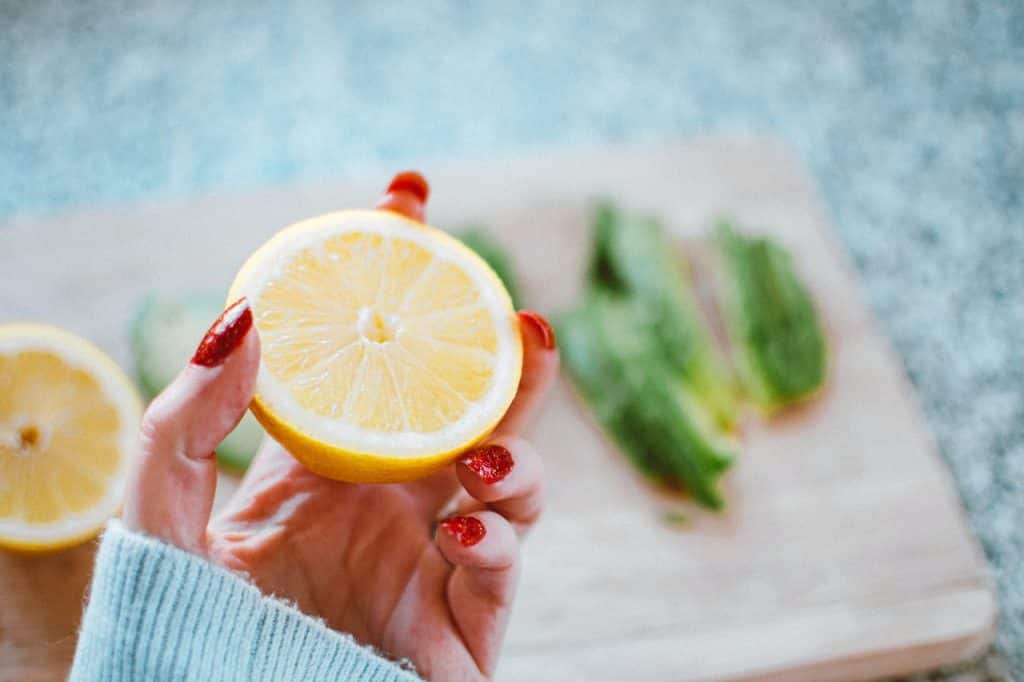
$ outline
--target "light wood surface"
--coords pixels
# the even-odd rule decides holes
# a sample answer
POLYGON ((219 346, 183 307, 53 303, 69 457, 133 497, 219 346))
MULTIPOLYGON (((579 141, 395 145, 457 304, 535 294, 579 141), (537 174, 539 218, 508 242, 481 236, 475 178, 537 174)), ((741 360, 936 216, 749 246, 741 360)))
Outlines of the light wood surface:
MULTIPOLYGON (((991 638, 996 613, 988 573, 901 368, 867 310, 802 168, 785 149, 768 140, 700 140, 650 147, 448 164, 417 164, 432 179, 431 222, 447 228, 474 221, 487 226, 513 254, 528 305, 550 314, 576 298, 586 251, 588 206, 593 196, 612 196, 630 208, 657 212, 682 239, 698 236, 718 214, 771 232, 793 250, 820 303, 833 345, 831 383, 819 401, 769 424, 746 420, 743 456, 726 480, 728 511, 715 517, 650 489, 603 439, 564 381, 531 432, 549 467, 549 512, 525 545, 525 571, 498 678, 508 680, 851 680, 893 675, 952 662, 979 652, 991 638), (663 521, 664 511, 683 509, 690 521, 682 528, 663 521)), ((286 188, 147 207, 96 210, 44 221, 21 220, 0 229, 0 320, 31 319, 56 323, 91 338, 130 368, 126 330, 138 300, 148 290, 225 289, 244 258, 273 232, 293 220, 335 208, 370 205, 389 178, 389 169, 378 169, 361 179, 313 188, 286 188)), ((67 669, 92 553, 90 546, 36 559, 0 553, 0 679, 56 679, 67 669)))

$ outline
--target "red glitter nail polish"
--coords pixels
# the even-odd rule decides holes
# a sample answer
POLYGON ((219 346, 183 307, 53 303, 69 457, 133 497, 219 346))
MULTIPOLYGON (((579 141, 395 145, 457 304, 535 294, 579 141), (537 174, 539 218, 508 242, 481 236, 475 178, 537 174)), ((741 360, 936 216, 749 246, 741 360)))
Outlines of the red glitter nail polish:
POLYGON ((486 529, 483 523, 474 517, 466 516, 455 516, 444 520, 439 524, 441 528, 455 537, 463 546, 468 547, 475 545, 485 537, 486 533, 486 529))
POLYGON ((396 175, 391 182, 387 190, 388 193, 394 193, 400 191, 405 191, 410 193, 419 199, 421 203, 426 203, 429 196, 429 185, 424 177, 419 173, 415 171, 405 171, 396 175))
POLYGON ((385 197, 377 204, 376 208, 395 212, 422 223, 424 216, 424 208, 429 195, 429 185, 422 175, 414 171, 407 171, 397 174, 388 186, 385 197))
POLYGON ((537 330, 541 337, 544 348, 548 350, 553 350, 557 344, 556 336, 553 329, 544 317, 534 311, 524 310, 517 313, 521 321, 531 325, 537 330))
POLYGON ((508 449, 500 445, 492 444, 474 449, 460 460, 461 462, 487 484, 493 484, 505 478, 511 471, 514 465, 514 460, 508 449))
POLYGON ((191 361, 194 364, 206 367, 216 367, 223 363, 226 359, 242 342, 253 323, 252 311, 247 299, 243 297, 227 308, 209 329, 199 345, 191 361))

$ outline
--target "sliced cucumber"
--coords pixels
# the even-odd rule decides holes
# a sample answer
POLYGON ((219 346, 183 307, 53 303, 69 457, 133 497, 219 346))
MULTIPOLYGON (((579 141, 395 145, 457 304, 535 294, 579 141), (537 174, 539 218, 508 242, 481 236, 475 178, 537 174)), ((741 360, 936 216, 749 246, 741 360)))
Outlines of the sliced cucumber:
POLYGON ((588 277, 590 288, 609 291, 629 296, 645 313, 644 329, 648 329, 661 346, 664 359, 672 365, 697 398, 706 404, 722 427, 728 429, 735 426, 737 419, 737 404, 731 376, 723 359, 716 350, 700 313, 687 273, 686 264, 658 221, 653 218, 622 212, 609 202, 597 206, 593 224, 593 251, 588 277))
POLYGON ((641 472, 657 480, 686 488, 698 502, 711 509, 720 509, 723 502, 716 482, 735 458, 735 444, 721 432, 711 411, 680 378, 675 368, 664 356, 659 341, 649 330, 646 311, 637 299, 600 290, 591 290, 581 305, 556 320, 562 356, 567 370, 599 421, 641 472))
POLYGON ((766 237, 748 237, 738 232, 729 223, 721 223, 716 231, 715 240, 722 266, 717 281, 720 304, 736 356, 736 365, 749 396, 763 410, 769 413, 810 397, 822 387, 826 379, 827 349, 825 334, 810 293, 796 272, 789 253, 781 246, 766 237))
MULTIPOLYGON (((224 306, 224 296, 213 292, 192 292, 178 297, 150 295, 142 303, 132 328, 132 342, 137 378, 147 397, 152 398, 162 391, 177 375, 190 359, 197 345, 212 322, 219 316, 224 306)), ((216 449, 218 462, 230 468, 244 472, 251 461, 263 437, 263 430, 250 412, 216 449)))

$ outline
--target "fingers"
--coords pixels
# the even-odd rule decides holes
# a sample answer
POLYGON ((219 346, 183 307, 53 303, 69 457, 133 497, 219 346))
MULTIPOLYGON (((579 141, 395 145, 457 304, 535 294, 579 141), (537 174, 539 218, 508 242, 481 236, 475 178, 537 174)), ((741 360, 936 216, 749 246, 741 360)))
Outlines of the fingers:
POLYGON ((468 452, 455 467, 460 482, 471 498, 503 516, 522 534, 539 518, 543 506, 544 466, 539 455, 527 441, 516 437, 498 437, 468 452))
POLYGON ((510 607, 515 593, 519 567, 519 548, 515 530, 503 517, 491 511, 480 511, 468 515, 452 517, 440 523, 437 532, 437 544, 443 556, 455 566, 448 585, 448 602, 453 616, 471 653, 483 673, 488 676, 492 674, 506 626, 510 607))
POLYGON ((449 607, 467 646, 484 675, 489 677, 493 674, 497 654, 500 650, 519 572, 519 537, 528 530, 540 515, 543 504, 544 471, 543 462, 531 445, 519 437, 499 435, 465 454, 456 465, 456 475, 467 494, 458 514, 442 521, 438 526, 437 543, 442 555, 455 566, 448 587, 449 607))
POLYGON ((207 526, 215 492, 216 470, 213 449, 238 423, 251 401, 259 363, 259 342, 248 301, 242 299, 227 309, 206 334, 190 363, 150 405, 144 416, 140 432, 140 451, 134 462, 127 489, 124 516, 125 525, 197 553, 204 553, 207 526))
POLYGON ((557 376, 559 360, 555 335, 549 323, 537 313, 530 311, 520 311, 518 315, 520 323, 524 351, 522 373, 517 394, 505 416, 495 430, 496 434, 518 434, 537 410, 557 376))

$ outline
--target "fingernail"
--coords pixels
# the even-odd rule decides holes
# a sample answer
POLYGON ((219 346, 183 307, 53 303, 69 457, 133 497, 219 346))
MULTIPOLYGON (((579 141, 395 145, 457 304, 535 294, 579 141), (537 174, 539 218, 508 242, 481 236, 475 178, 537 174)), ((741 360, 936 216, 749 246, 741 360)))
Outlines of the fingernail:
POLYGON ((493 484, 505 478, 510 472, 514 465, 514 460, 508 449, 500 445, 494 444, 476 448, 459 461, 477 475, 485 484, 493 484))
POLYGON ((388 186, 385 197, 377 204, 376 208, 395 212, 422 223, 424 216, 424 207, 429 196, 429 185, 425 179, 420 173, 413 171, 406 171, 396 175, 388 186))
POLYGON ((216 367, 223 363, 226 359, 240 344, 253 324, 252 312, 247 298, 243 297, 226 309, 209 329, 199 345, 191 361, 194 364, 206 367, 216 367))
POLYGON ((550 350, 554 349, 558 343, 553 329, 544 317, 533 311, 525 310, 518 313, 519 319, 524 322, 533 326, 541 336, 543 345, 545 349, 550 350))
POLYGON ((439 525, 447 532, 456 538, 463 546, 468 547, 475 545, 485 537, 486 533, 486 529, 483 523, 474 517, 466 516, 455 516, 444 520, 439 525))
POLYGON ((400 191, 408 192, 414 195, 421 202, 425 204, 429 196, 429 185, 423 175, 415 171, 405 171, 396 175, 388 186, 387 193, 396 193, 400 191))

